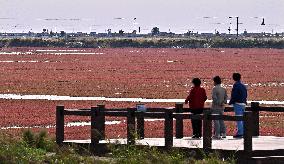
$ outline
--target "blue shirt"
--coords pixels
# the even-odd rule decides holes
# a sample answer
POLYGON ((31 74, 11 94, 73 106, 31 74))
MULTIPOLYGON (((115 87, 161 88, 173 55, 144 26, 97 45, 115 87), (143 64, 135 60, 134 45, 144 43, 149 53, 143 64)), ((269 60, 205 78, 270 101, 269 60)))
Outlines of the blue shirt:
POLYGON ((246 86, 239 81, 237 81, 233 86, 231 94, 231 98, 229 103, 230 105, 232 104, 239 103, 243 103, 247 104, 247 90, 246 86))

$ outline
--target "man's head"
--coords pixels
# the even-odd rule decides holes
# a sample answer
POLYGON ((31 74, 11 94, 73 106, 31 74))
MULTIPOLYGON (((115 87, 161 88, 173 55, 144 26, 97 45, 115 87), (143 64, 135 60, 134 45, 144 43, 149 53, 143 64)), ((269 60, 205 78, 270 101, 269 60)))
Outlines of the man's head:
POLYGON ((200 86, 201 84, 201 80, 198 78, 194 78, 192 81, 192 82, 194 85, 195 86, 200 86))
POLYGON ((234 81, 240 81, 241 79, 241 75, 238 73, 233 73, 233 77, 232 75, 234 81))
POLYGON ((213 79, 214 83, 214 85, 222 84, 221 83, 221 78, 219 76, 215 76, 213 79))

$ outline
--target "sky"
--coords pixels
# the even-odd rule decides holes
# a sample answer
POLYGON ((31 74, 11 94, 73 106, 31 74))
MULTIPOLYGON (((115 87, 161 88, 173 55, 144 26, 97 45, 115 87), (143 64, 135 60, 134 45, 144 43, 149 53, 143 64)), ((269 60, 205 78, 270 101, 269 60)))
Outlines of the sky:
POLYGON ((44 27, 55 32, 63 31, 72 32, 106 32, 107 29, 112 29, 113 33, 121 29, 128 33, 141 27, 141 33, 149 33, 153 27, 159 27, 160 31, 180 33, 184 33, 189 30, 195 32, 208 32, 213 33, 216 31, 223 33, 228 33, 228 27, 232 29, 231 33, 236 33, 236 18, 238 15, 240 24, 239 27, 241 33, 245 30, 249 32, 284 32, 284 0, 190 0, 97 0, 49 0, 45 1, 41 0, 0 0, 0 32, 41 32, 44 27), (264 17, 265 25, 260 25, 264 17))

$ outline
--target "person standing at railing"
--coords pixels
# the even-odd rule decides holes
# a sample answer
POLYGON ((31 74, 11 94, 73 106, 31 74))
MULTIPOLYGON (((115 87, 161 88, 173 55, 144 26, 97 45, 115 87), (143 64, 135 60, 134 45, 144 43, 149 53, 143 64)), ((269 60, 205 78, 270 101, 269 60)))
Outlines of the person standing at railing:
MULTIPOLYGON (((233 105, 235 115, 238 115, 243 116, 247 102, 247 89, 245 85, 241 82, 241 75, 238 73, 234 73, 232 77, 235 82, 232 89, 230 103, 229 101, 229 105, 233 105)), ((234 138, 242 138, 244 133, 243 121, 237 121, 237 132, 235 136, 234 134, 234 138)))
MULTIPOLYGON (((225 104, 227 104, 227 98, 228 98, 226 89, 221 86, 221 79, 219 76, 215 76, 213 79, 214 83, 214 87, 212 91, 212 105, 211 110, 212 108, 212 114, 224 115, 225 104)), ((224 122, 224 120, 214 120, 214 134, 213 138, 215 139, 219 139, 226 138, 226 128, 224 122)))
MULTIPOLYGON (((193 85, 194 85, 191 90, 185 101, 185 105, 186 104, 188 103, 190 108, 192 109, 192 112, 194 115, 203 113, 204 104, 207 99, 206 93, 205 89, 200 86, 201 84, 201 80, 198 78, 194 78, 192 81, 193 85)), ((191 119, 193 134, 192 138, 201 138, 202 136, 202 120, 192 119, 191 119)))

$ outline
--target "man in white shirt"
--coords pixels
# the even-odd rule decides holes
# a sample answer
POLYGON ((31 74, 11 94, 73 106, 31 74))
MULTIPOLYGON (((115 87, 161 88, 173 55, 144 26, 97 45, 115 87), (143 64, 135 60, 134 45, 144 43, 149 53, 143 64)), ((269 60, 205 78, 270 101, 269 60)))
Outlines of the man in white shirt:
MULTIPOLYGON (((214 87, 212 93, 212 105, 211 110, 212 108, 212 114, 224 115, 225 104, 227 103, 227 98, 228 98, 226 89, 221 86, 221 79, 219 76, 215 76, 213 79, 214 83, 214 87)), ((213 138, 216 139, 226 138, 226 128, 223 120, 214 120, 214 134, 213 138)))

